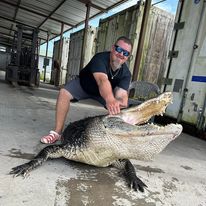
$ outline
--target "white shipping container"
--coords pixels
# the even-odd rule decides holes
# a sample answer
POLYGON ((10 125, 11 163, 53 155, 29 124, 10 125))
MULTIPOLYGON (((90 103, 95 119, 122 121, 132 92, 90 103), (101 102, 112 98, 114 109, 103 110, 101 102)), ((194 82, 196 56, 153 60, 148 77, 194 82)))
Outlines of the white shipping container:
POLYGON ((170 117, 175 118, 180 122, 185 122, 194 125, 199 129, 205 129, 205 121, 206 113, 205 109, 206 103, 206 1, 180 1, 176 18, 176 22, 183 25, 180 29, 174 30, 173 35, 173 42, 170 49, 173 50, 173 53, 176 53, 176 57, 171 58, 171 62, 166 71, 165 77, 170 83, 161 88, 162 90, 173 91, 174 101, 173 99, 173 104, 169 106, 165 114, 170 117), (183 6, 181 11, 181 6, 183 6))

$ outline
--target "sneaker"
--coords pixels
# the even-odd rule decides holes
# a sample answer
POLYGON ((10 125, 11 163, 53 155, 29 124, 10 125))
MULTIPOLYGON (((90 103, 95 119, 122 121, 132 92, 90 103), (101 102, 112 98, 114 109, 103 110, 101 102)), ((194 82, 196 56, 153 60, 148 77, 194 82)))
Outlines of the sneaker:
POLYGON ((50 131, 49 134, 49 135, 44 136, 40 139, 41 143, 47 144, 51 144, 57 142, 55 141, 61 140, 61 135, 54 131, 50 131))

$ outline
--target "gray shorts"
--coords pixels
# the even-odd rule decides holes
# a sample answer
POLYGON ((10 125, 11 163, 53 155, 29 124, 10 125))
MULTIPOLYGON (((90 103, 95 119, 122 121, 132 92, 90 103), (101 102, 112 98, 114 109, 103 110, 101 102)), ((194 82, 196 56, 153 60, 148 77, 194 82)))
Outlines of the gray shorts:
POLYGON ((100 96, 94 96, 87 93, 83 90, 80 84, 80 81, 78 77, 77 78, 70 81, 64 86, 64 90, 65 89, 70 92, 74 99, 74 101, 77 100, 77 101, 83 99, 87 99, 91 98, 97 101, 103 105, 105 106, 106 104, 104 99, 100 96))

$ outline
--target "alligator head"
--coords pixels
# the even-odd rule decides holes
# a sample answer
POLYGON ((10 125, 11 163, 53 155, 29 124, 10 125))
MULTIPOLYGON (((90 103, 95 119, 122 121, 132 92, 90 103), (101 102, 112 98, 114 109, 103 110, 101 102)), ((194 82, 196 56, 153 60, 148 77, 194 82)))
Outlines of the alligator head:
POLYGON ((106 129, 105 128, 106 133, 105 136, 110 136, 115 145, 115 147, 111 149, 115 150, 114 154, 121 159, 127 158, 128 159, 149 160, 153 158, 156 154, 160 153, 170 142, 180 135, 182 131, 182 126, 179 124, 169 124, 165 126, 160 126, 149 123, 145 124, 152 116, 157 115, 163 115, 167 106, 172 102, 172 92, 166 92, 155 98, 151 99, 137 106, 123 110, 120 115, 108 116, 104 117, 103 121, 106 129))

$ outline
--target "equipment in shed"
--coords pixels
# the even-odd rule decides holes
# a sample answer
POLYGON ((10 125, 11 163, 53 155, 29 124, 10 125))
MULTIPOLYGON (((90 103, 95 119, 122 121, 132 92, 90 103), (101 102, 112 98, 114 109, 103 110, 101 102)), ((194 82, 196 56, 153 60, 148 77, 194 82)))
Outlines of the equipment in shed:
POLYGON ((17 25, 17 31, 16 31, 14 36, 13 43, 11 51, 11 60, 9 65, 7 66, 5 79, 10 82, 13 83, 23 83, 30 86, 39 86, 40 76, 39 70, 38 67, 38 56, 37 52, 38 44, 38 31, 35 29, 26 27, 21 25, 17 25))

